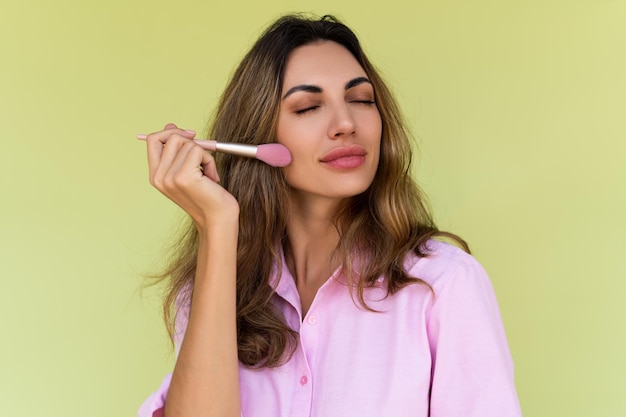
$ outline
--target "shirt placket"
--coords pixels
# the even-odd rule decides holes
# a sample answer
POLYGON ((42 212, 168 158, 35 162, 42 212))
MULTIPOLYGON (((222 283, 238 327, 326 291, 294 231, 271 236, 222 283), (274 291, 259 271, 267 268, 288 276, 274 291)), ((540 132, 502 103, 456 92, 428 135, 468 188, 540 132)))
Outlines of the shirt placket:
POLYGON ((313 302, 307 314, 301 323, 299 335, 298 358, 294 384, 296 384, 296 394, 293 401, 294 407, 294 412, 290 415, 301 417, 310 417, 313 409, 314 391, 315 377, 310 370, 316 368, 317 353, 320 339, 320 314, 324 314, 319 306, 323 303, 323 289, 320 289, 313 302))

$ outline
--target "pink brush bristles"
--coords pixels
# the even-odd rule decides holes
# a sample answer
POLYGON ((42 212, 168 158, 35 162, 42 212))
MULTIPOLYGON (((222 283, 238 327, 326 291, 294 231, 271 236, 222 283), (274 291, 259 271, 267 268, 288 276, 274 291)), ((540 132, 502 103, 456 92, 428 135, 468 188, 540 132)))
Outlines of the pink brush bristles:
POLYGON ((292 156, 289 150, 283 145, 276 143, 272 143, 268 144, 257 145, 257 151, 256 158, 272 166, 277 167, 282 167, 286 166, 290 164, 292 160, 292 156))

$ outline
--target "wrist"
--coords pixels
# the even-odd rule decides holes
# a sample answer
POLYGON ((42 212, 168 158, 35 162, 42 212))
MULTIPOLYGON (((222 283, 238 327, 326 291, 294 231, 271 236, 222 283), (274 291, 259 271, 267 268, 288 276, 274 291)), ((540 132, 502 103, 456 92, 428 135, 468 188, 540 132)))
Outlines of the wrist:
POLYGON ((239 230, 239 220, 238 216, 233 217, 231 216, 221 218, 211 218, 210 220, 201 222, 195 222, 196 227, 198 234, 200 243, 204 243, 215 242, 215 243, 224 242, 230 239, 237 241, 239 230))

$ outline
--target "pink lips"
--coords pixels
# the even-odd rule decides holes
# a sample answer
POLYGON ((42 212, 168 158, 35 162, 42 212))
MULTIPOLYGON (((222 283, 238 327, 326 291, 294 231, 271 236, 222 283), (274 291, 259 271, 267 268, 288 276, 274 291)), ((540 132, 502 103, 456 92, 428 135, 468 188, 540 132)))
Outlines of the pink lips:
POLYGON ((366 150, 362 147, 357 145, 351 145, 351 146, 335 148, 323 155, 319 161, 335 169, 352 169, 357 168, 365 162, 365 157, 367 154, 366 150))

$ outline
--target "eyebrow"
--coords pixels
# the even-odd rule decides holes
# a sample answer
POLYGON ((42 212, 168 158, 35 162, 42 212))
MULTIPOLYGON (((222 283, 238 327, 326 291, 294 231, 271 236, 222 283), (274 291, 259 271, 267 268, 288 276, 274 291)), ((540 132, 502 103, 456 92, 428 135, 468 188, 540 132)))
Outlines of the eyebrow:
MULTIPOLYGON (((323 91, 321 87, 313 85, 302 84, 295 86, 288 90, 282 98, 283 100, 292 94, 296 92, 302 91, 310 93, 322 93, 323 91)), ((361 84, 365 83, 372 84, 368 78, 364 77, 358 77, 348 81, 345 85, 345 90, 348 90, 361 84)))

